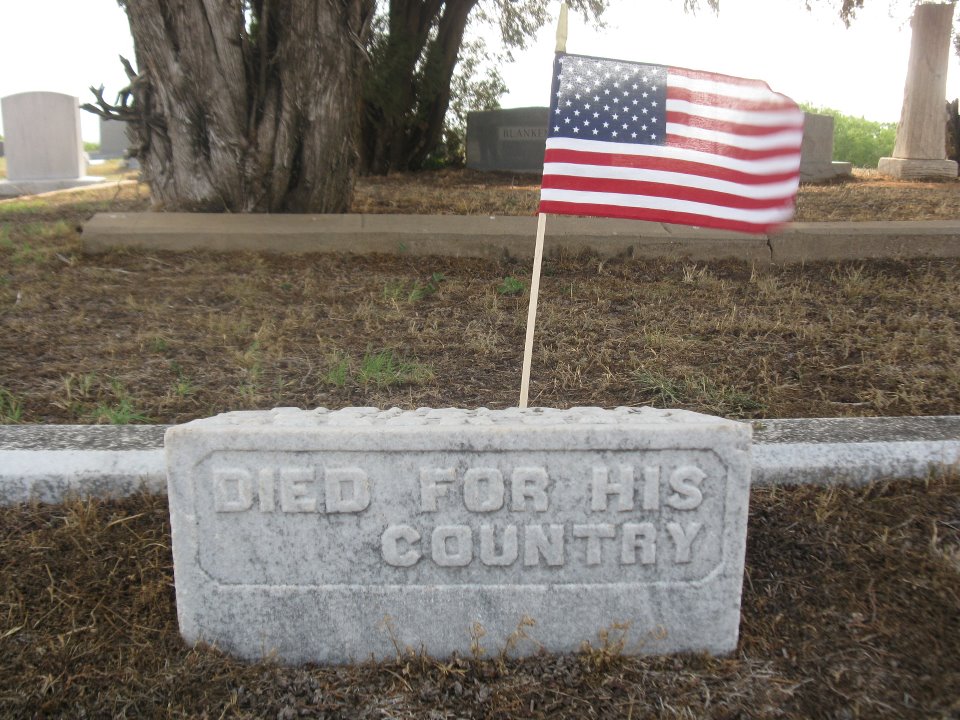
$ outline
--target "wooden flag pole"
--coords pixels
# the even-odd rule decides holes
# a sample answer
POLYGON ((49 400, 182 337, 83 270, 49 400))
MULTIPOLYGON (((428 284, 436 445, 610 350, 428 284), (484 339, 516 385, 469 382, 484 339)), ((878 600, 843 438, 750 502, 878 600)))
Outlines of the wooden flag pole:
POLYGON ((532 360, 532 355, 535 323, 538 299, 545 230, 546 214, 540 213, 538 217, 538 223, 528 311, 525 343, 524 350, 519 408, 526 408, 528 404, 529 382, 532 360))
POLYGON ((556 46, 555 51, 558 53, 565 53, 568 27, 568 11, 567 2, 562 2, 561 6, 556 35, 556 46))
MULTIPOLYGON (((519 408, 523 409, 528 406, 530 373, 531 369, 534 333, 539 290, 545 230, 546 215, 541 212, 538 217, 538 223, 528 311, 522 371, 519 408)), ((566 45, 568 22, 568 9, 565 1, 561 5, 556 36, 556 52, 566 52, 566 45)))

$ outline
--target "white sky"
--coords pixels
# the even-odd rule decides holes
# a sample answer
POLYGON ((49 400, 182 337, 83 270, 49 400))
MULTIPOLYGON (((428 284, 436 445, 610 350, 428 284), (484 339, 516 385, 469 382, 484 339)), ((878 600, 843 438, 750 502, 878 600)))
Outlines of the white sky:
MULTIPOLYGON (((836 0, 813 0, 814 12, 803 10, 804 0, 722 0, 719 17, 704 9, 694 16, 683 13, 681 0, 612 0, 604 31, 585 24, 579 15, 571 13, 567 50, 572 52, 694 68, 763 79, 774 89, 802 102, 809 102, 875 120, 898 121, 910 42, 910 0, 871 0, 848 31, 837 18, 836 0)), ((104 84, 110 101, 127 82, 117 57, 122 54, 133 61, 133 50, 125 15, 114 0, 0 0, 0 97, 38 89, 75 95, 83 102, 93 101, 88 86, 104 84)), ((527 51, 517 54, 515 63, 501 69, 510 91, 501 101, 503 107, 547 105, 556 28, 546 27, 527 51)), ((960 97, 960 60, 951 53, 947 98, 960 97)), ((90 142, 99 140, 98 118, 82 111, 83 137, 90 142)))

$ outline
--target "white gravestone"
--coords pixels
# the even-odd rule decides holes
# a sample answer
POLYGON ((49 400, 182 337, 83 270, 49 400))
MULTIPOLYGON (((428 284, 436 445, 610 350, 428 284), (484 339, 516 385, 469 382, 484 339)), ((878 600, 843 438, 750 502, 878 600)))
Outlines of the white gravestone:
POLYGON ((958 162, 946 159, 946 83, 951 44, 954 3, 928 3, 917 5, 912 20, 912 34, 910 55, 901 116, 898 126, 893 156, 880 159, 878 166, 880 172, 902 179, 918 179, 942 177, 955 178, 958 173, 958 162))
POLYGON ((802 182, 823 182, 852 175, 852 163, 833 161, 834 131, 834 120, 832 116, 805 112, 801 152, 800 178, 802 182))
POLYGON ((76 97, 54 92, 27 92, 0 98, 0 107, 5 135, 5 150, 7 165, 7 181, 0 183, 0 196, 16 195, 49 191, 102 181, 102 178, 86 177, 86 163, 81 136, 79 101, 76 97))
POLYGON ((204 641, 250 660, 274 654, 285 662, 344 662, 393 656, 396 644, 439 657, 467 653, 479 636, 488 652, 575 652, 585 640, 597 646, 604 631, 626 627, 625 653, 733 652, 737 644, 750 476, 750 425, 689 412, 630 408, 380 411, 370 408, 349 408, 337 411, 284 409, 230 413, 172 428, 165 437, 178 617, 186 642, 204 641))

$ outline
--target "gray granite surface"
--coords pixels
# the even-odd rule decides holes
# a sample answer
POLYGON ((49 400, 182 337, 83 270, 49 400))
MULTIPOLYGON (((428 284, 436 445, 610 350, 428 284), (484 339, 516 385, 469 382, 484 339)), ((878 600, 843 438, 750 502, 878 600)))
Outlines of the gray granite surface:
MULTIPOLYGON (((915 478, 960 465, 960 416, 934 417, 797 419, 753 421, 752 480, 754 484, 838 483, 859 484, 885 479, 915 478)), ((59 502, 72 495, 121 497, 142 490, 165 492, 166 468, 163 453, 163 435, 170 426, 126 426, 0 425, 0 506, 33 500, 59 502)), ((465 415, 459 410, 461 421, 473 423, 491 422, 487 411, 477 410, 465 415)), ((408 419, 389 422, 434 423, 438 411, 425 411, 408 419)), ((364 415, 378 410, 354 410, 354 422, 369 422, 364 415)), ((552 422, 550 411, 536 416, 535 422, 552 422)), ((324 413, 314 413, 314 422, 323 423, 324 413)), ((389 412, 380 422, 388 422, 389 412)))
POLYGON ((513 646, 514 654, 574 651, 616 626, 629 629, 625 653, 733 652, 737 644, 750 480, 750 426, 687 411, 632 408, 380 411, 374 408, 350 408, 332 412, 290 409, 231 413, 170 428, 165 439, 178 618, 186 642, 204 641, 251 660, 272 655, 289 662, 343 662, 396 656, 395 643, 438 657, 469 653, 476 628, 482 628, 485 647, 504 648, 528 617, 527 640, 513 646))
POLYGON ((839 418, 783 419, 753 421, 754 434, 753 439, 755 444, 810 443, 859 443, 906 442, 960 440, 960 416, 929 416, 921 417, 839 418))
POLYGON ((46 451, 73 450, 103 450, 114 451, 162 449, 164 434, 169 425, 0 425, 0 450, 23 450, 46 451))

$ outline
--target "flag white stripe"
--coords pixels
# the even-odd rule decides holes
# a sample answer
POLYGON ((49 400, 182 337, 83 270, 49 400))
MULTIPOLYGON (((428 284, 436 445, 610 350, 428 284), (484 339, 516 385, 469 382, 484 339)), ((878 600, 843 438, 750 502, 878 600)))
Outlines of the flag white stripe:
POLYGON ((714 142, 733 147, 751 150, 765 150, 783 148, 799 147, 802 141, 802 131, 784 131, 768 135, 756 136, 741 135, 674 123, 666 123, 667 135, 672 135, 714 142))
POLYGON ((705 164, 755 175, 776 174, 787 172, 796 172, 800 162, 799 142, 795 150, 774 157, 754 160, 742 160, 696 150, 666 146, 608 142, 555 137, 546 140, 546 149, 559 149, 615 155, 631 155, 680 160, 705 164))
POLYGON ((758 111, 742 110, 698 104, 683 100, 667 99, 666 104, 666 111, 680 112, 705 118, 739 124, 763 127, 772 127, 790 125, 802 127, 803 115, 802 111, 758 111))
POLYGON ((668 72, 668 86, 682 88, 695 92, 720 95, 739 99, 761 101, 771 101, 784 99, 784 97, 765 86, 740 85, 701 78, 692 78, 668 72))
POLYGON ((611 166, 584 165, 571 163, 545 163, 543 176, 553 176, 557 175, 590 178, 652 182, 720 192, 753 199, 767 199, 792 196, 798 188, 799 178, 781 182, 755 185, 738 183, 685 173, 611 166))
POLYGON ((607 205, 669 211, 707 216, 721 219, 748 223, 763 224, 786 222, 793 216, 793 207, 758 209, 745 209, 667 198, 627 194, 605 193, 544 188, 541 191, 541 201, 546 201, 600 205, 607 205))

